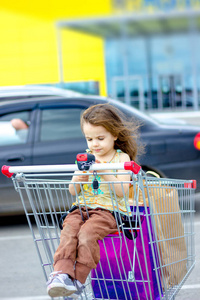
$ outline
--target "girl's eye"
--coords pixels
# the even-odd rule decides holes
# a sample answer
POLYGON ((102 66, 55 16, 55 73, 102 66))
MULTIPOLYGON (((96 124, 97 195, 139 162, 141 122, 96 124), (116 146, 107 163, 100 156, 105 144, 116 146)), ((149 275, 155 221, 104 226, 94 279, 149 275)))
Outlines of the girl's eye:
POLYGON ((87 139, 87 141, 92 141, 92 139, 87 139))
POLYGON ((100 140, 104 140, 105 139, 101 137, 97 138, 100 140))

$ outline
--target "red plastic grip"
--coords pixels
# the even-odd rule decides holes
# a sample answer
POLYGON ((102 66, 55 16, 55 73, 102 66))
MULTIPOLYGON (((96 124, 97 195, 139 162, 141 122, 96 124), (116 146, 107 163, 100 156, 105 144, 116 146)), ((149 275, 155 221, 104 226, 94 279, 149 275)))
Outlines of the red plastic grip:
POLYGON ((84 154, 77 154, 76 159, 77 157, 77 161, 87 161, 88 157, 87 153, 82 153, 84 154))
POLYGON ((193 189, 196 189, 197 187, 197 181, 195 180, 193 180, 193 189))
POLYGON ((138 174, 141 169, 141 166, 140 166, 133 161, 129 161, 131 162, 125 162, 124 164, 124 168, 125 170, 129 170, 133 172, 134 174, 138 174))
POLYGON ((184 183, 184 188, 189 188, 196 189, 197 185, 197 184, 196 180, 192 180, 192 183, 184 183))
POLYGON ((11 176, 15 173, 10 173, 9 170, 10 166, 3 165, 1 169, 3 175, 7 176, 8 178, 13 177, 11 176))

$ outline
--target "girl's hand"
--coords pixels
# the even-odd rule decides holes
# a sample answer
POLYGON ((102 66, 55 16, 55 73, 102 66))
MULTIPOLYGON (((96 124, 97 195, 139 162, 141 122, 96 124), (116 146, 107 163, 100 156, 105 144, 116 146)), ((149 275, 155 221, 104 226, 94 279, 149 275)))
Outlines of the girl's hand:
POLYGON ((79 182, 85 182, 89 181, 89 175, 80 175, 76 177, 76 181, 79 182))
POLYGON ((83 181, 84 182, 89 180, 89 176, 87 175, 79 175, 81 176, 77 176, 77 181, 79 182, 83 181))
POLYGON ((102 163, 100 161, 96 159, 95 162, 96 163, 102 163))
MULTIPOLYGON (((112 172, 109 170, 99 170, 99 171, 96 172, 99 173, 97 172, 101 173, 112 172)), ((101 161, 97 160, 95 160, 95 163, 101 163, 101 161)))
MULTIPOLYGON (((75 196, 77 191, 77 193, 79 193, 81 189, 81 183, 84 182, 88 182, 89 180, 89 175, 74 175, 72 179, 72 182, 74 183, 78 183, 74 185, 74 184, 69 184, 69 191, 71 195, 75 196)), ((79 171, 75 171, 75 174, 79 173, 79 171)))

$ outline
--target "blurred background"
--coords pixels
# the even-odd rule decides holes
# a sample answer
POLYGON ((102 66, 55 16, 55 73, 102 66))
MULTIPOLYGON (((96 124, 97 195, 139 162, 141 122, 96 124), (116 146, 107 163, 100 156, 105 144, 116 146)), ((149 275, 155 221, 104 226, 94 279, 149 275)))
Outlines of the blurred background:
POLYGON ((29 84, 30 85, 38 84, 56 86, 67 88, 87 94, 109 95, 142 110, 155 110, 188 109, 199 110, 200 76, 200 37, 199 33, 200 21, 200 0, 107 0, 45 1, 36 0, 32 2, 23 0, 11 1, 1 1, 0 10, 0 30, 1 34, 0 47, 0 86, 8 86, 29 84))
MULTIPOLYGON (((6 1, 0 0, 0 87, 9 87, 25 85, 32 86, 36 85, 65 88, 90 95, 110 96, 161 119, 170 117, 179 118, 183 123, 188 122, 194 125, 200 125, 200 0, 64 0, 6 1)), ((20 215, 16 217, 1 217, 0 248, 4 271, 0 279, 2 286, 0 300, 36 300, 47 299, 45 283, 40 264, 36 262, 37 258, 25 217, 20 215)), ((199 173, 199 157, 200 141, 198 140, 198 150, 193 148, 193 137, 188 140, 184 140, 181 133, 176 134, 181 144, 174 148, 174 141, 168 136, 170 148, 166 148, 165 136, 161 138, 155 130, 155 136, 159 139, 159 143, 153 141, 151 134, 149 140, 150 148, 155 157, 165 158, 166 149, 172 149, 177 150, 176 159, 186 164, 184 176, 190 177, 191 170, 187 165, 187 161, 192 156, 193 164, 199 173), (189 154, 189 145, 193 154, 189 154), (178 154, 181 150, 182 156, 178 154)), ((10 158, 9 164, 16 164, 15 148, 22 155, 22 161, 17 163, 30 164, 33 140, 38 147, 40 129, 33 131, 30 126, 30 139, 19 145, 1 146, 1 156, 4 160, 10 158), (28 160, 23 161, 24 157, 28 160)), ((195 270, 178 296, 179 300, 199 299, 200 282, 199 267, 200 239, 196 234, 196 244, 197 262, 195 270)), ((8 194, 4 195, 1 188, 1 206, 0 213, 5 214, 3 209, 12 208, 13 215, 19 202, 19 197, 13 200, 8 194)), ((33 126, 39 126, 40 115, 36 117, 33 107, 23 108, 19 106, 18 110, 33 110, 32 119, 33 126)), ((54 145, 59 149, 60 145, 56 139, 48 140, 49 136, 44 134, 48 148, 52 150, 54 145)), ((42 148, 36 148, 36 155, 43 153, 42 160, 50 160, 42 143, 42 148)), ((199 230, 200 221, 199 212, 195 217, 195 232, 199 230)), ((200 211, 200 193, 195 198, 197 212, 200 211)), ((10 108, 1 109, 1 115, 11 113, 10 108)), ((65 138, 64 150, 72 144, 65 138)), ((53 111, 54 123, 50 120, 53 125, 58 123, 53 111)), ((12 192, 11 188, 1 179, 0 184, 4 184, 12 192)), ((173 161, 172 152, 168 151, 173 161)), ((53 154, 54 159, 60 156, 53 154)), ((5 124, 1 131, 5 132, 5 124)))

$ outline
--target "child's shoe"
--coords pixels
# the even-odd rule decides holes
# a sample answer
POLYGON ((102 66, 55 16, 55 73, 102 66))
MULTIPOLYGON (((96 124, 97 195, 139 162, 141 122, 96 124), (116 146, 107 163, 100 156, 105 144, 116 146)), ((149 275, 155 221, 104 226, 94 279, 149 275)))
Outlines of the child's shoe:
POLYGON ((70 300, 73 299, 78 299, 81 294, 82 294, 83 290, 85 287, 85 286, 78 281, 76 280, 74 280, 73 283, 77 290, 77 291, 72 294, 71 295, 68 299, 70 300))
POLYGON ((75 285, 71 279, 69 278, 68 274, 64 274, 60 272, 52 272, 49 277, 49 279, 47 283, 47 292, 50 297, 60 297, 69 296, 74 293, 78 291, 75 285))

